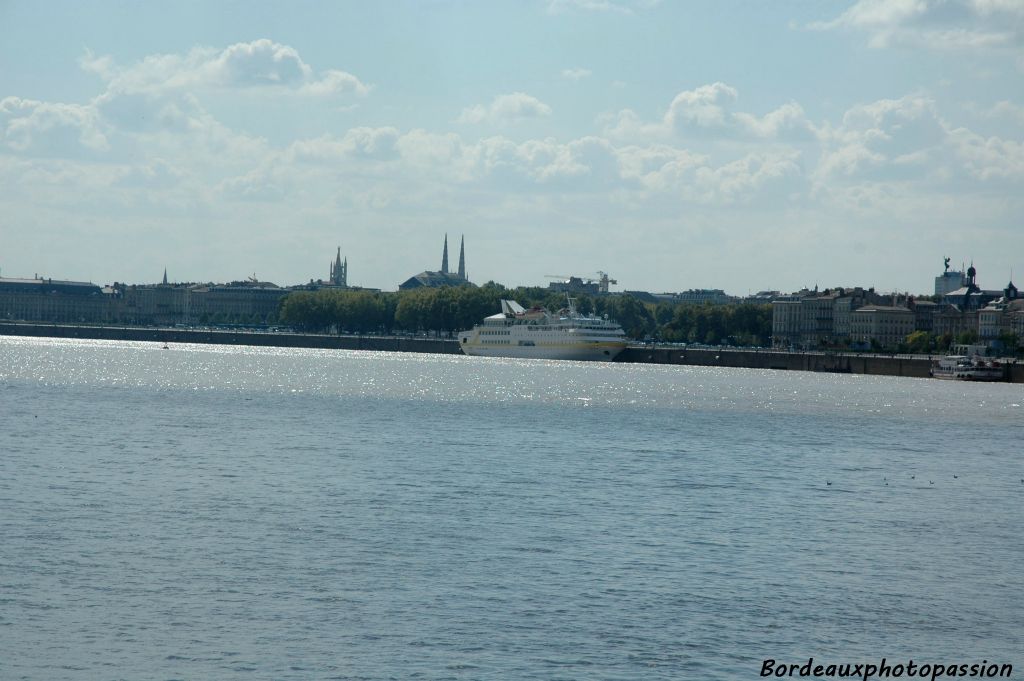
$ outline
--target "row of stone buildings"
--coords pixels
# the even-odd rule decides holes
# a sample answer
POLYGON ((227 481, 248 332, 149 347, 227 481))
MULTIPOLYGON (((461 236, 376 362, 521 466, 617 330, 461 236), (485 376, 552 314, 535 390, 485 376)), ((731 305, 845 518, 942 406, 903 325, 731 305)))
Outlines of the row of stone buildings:
POLYGON ((981 290, 975 282, 977 272, 973 265, 964 272, 949 272, 947 259, 947 271, 936 278, 936 294, 931 298, 893 294, 881 296, 872 289, 853 288, 849 289, 805 290, 789 295, 777 297, 773 302, 773 323, 772 340, 774 347, 808 349, 838 346, 897 348, 915 330, 955 338, 970 331, 981 342, 998 347, 1000 337, 1012 334, 1024 339, 1024 301, 1011 281, 1003 290, 981 290))
POLYGON ((281 298, 290 291, 274 284, 253 279, 222 284, 172 284, 165 282, 154 285, 129 285, 118 283, 104 287, 89 283, 36 278, 32 279, 0 279, 0 320, 12 321, 19 320, 58 323, 153 324, 165 325, 218 323, 263 324, 275 321, 281 298))
MULTIPOLYGON (((227 283, 169 283, 165 269, 162 283, 140 285, 117 283, 102 287, 92 283, 36 277, 29 279, 0 278, 0 321, 24 321, 79 324, 177 325, 220 324, 263 325, 276 323, 281 301, 290 292, 298 290, 341 289, 377 290, 349 286, 348 281, 348 263, 339 246, 336 257, 329 264, 328 279, 310 280, 307 284, 285 287, 251 277, 246 280, 227 283)), ((401 284, 401 291, 421 286, 470 285, 466 273, 464 238, 460 248, 458 273, 448 272, 448 247, 446 234, 440 272, 424 272, 401 284)))

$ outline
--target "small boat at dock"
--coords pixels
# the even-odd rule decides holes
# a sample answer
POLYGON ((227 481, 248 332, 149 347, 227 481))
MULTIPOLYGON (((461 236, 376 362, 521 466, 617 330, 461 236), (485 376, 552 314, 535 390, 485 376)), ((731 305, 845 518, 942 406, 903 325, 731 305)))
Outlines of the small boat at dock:
POLYGON ((1005 381, 1007 377, 1007 367, 1000 361, 979 356, 957 355, 950 355, 934 362, 929 375, 935 378, 953 380, 994 382, 995 381, 1005 381))

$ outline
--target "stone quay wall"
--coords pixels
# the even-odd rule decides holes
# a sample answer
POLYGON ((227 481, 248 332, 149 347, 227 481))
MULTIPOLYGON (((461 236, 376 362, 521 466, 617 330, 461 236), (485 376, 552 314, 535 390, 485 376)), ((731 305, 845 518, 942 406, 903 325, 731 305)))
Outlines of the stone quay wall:
MULTIPOLYGON (((0 323, 0 335, 155 342, 245 345, 257 346, 457 354, 461 353, 456 340, 412 337, 351 336, 212 330, 0 323)), ((616 361, 625 362, 861 374, 928 378, 931 365, 929 358, 870 354, 814 352, 791 352, 734 348, 692 348, 633 345, 621 353, 616 361)), ((1024 384, 1024 362, 1012 362, 1007 368, 1007 381, 1024 384)))

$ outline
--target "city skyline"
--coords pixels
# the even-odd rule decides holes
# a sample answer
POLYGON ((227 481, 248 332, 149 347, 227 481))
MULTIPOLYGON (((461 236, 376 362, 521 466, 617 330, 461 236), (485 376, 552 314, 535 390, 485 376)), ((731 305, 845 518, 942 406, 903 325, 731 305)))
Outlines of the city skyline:
POLYGON ((156 282, 165 267, 178 281, 239 280, 251 275, 286 286, 326 276, 318 262, 338 244, 351 265, 349 284, 391 290, 414 272, 435 268, 441 234, 466 234, 474 281, 544 286, 546 273, 612 274, 623 289, 661 291, 716 287, 732 294, 845 283, 925 294, 944 256, 978 265, 985 287, 1002 287, 1024 264, 1024 34, 1024 5, 970 1, 935 3, 837 2, 769 5, 554 0, 521 4, 395 3, 384 6, 253 3, 247 6, 185 2, 165 7, 118 3, 8 2, 0 6, 0 269, 4 277, 47 276, 94 282, 156 282))
MULTIPOLYGON (((391 287, 367 287, 357 282, 349 283, 347 279, 348 258, 338 246, 335 259, 328 264, 329 273, 326 278, 314 275, 299 281, 280 282, 258 277, 256 272, 240 277, 208 277, 196 279, 179 279, 169 275, 166 266, 159 280, 124 281, 120 280, 76 280, 50 273, 34 273, 30 276, 10 276, 0 266, 0 280, 50 280, 74 284, 80 283, 101 286, 198 286, 214 284, 219 285, 237 283, 271 284, 283 288, 305 289, 311 284, 328 287, 335 286, 357 290, 401 291, 402 283, 391 287)), ((739 299, 773 293, 783 296, 849 288, 869 288, 875 292, 876 287, 857 282, 826 281, 789 290, 761 289, 743 292, 697 286, 686 288, 679 287, 653 290, 619 288, 615 291, 608 288, 605 292, 615 293, 636 292, 662 294, 674 294, 704 292, 739 299)), ((952 258, 946 256, 943 269, 926 286, 916 289, 892 289, 876 288, 879 294, 906 295, 921 297, 944 294, 965 284, 971 272, 978 271, 973 260, 956 265, 952 264, 952 258), (939 279, 945 280, 940 291, 939 279), (934 293, 929 287, 935 285, 934 293)), ((494 282, 511 289, 519 287, 551 288, 553 281, 565 284, 587 285, 596 287, 606 278, 611 285, 617 285, 617 279, 610 279, 608 273, 598 272, 593 274, 545 275, 543 282, 494 282)), ((440 273, 457 274, 449 271, 447 234, 445 234, 441 254, 441 267, 436 271, 426 270, 415 277, 440 273)), ((464 237, 460 240, 458 278, 467 280, 464 237)), ((978 281, 990 290, 999 290, 1003 286, 990 277, 978 281)), ((486 282, 471 282, 475 287, 486 282)), ((453 282, 443 285, 459 285, 453 282)), ((1012 273, 1008 284, 1012 284, 1012 273)))

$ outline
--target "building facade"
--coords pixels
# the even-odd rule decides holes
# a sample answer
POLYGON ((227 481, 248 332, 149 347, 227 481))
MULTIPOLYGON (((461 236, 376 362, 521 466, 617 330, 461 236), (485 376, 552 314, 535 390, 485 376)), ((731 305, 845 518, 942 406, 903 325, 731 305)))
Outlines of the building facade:
POLYGON ((869 344, 875 343, 883 348, 894 349, 901 343, 914 331, 914 314, 909 308, 877 305, 867 305, 853 311, 851 315, 851 340, 858 344, 869 344))
POLYGON ((116 314, 116 303, 111 293, 92 283, 57 280, 50 278, 16 279, 0 278, 0 319, 11 321, 43 321, 55 323, 101 323, 113 321, 116 314))
POLYGON ((207 323, 263 324, 276 319, 281 299, 290 291, 271 283, 252 280, 227 284, 169 284, 165 283, 150 285, 127 285, 119 283, 103 288, 91 283, 62 281, 50 279, 0 279, 0 320, 77 324, 105 324, 164 325, 207 323))

